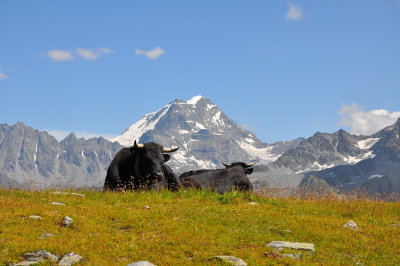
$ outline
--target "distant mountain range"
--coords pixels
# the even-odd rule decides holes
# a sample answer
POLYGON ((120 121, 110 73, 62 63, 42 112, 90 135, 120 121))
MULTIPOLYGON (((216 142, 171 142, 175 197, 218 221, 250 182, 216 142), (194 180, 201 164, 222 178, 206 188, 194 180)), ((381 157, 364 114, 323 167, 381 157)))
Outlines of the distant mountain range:
POLYGON ((36 130, 19 122, 11 127, 5 124, 0 125, 0 186, 27 187, 37 188, 54 187, 100 187, 103 185, 107 168, 113 157, 122 147, 120 144, 111 142, 101 137, 87 140, 83 138, 79 139, 72 133, 60 142, 46 132, 36 130))
POLYGON ((124 146, 131 146, 136 139, 141 143, 152 141, 168 147, 180 147, 179 151, 175 152, 168 164, 178 173, 193 169, 222 167, 221 161, 228 162, 240 161, 249 162, 257 162, 254 173, 250 177, 256 189, 267 186, 295 187, 301 185, 326 184, 337 191, 345 191, 357 188, 364 188, 371 192, 400 192, 400 119, 394 124, 370 136, 357 136, 341 130, 331 134, 318 132, 308 139, 298 138, 294 140, 278 142, 270 144, 261 142, 256 136, 233 121, 208 99, 201 96, 196 96, 186 102, 178 98, 156 112, 144 115, 139 121, 133 124, 111 142, 101 137, 87 140, 70 135, 60 142, 46 132, 33 129, 20 122, 12 126, 4 124, 0 126, 0 186, 34 186, 39 188, 55 186, 60 187, 102 187, 107 168, 115 154, 124 146))

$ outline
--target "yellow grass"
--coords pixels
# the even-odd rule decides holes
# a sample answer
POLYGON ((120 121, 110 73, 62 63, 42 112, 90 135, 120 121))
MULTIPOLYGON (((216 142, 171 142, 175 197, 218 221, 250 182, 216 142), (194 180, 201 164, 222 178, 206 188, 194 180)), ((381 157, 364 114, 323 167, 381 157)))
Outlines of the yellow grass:
MULTIPOLYGON (((0 266, 21 261, 24 253, 44 249, 59 256, 73 251, 86 258, 78 265, 126 265, 134 261, 146 260, 158 265, 222 265, 212 257, 218 255, 231 255, 242 259, 250 265, 277 265, 281 264, 302 265, 354 265, 359 262, 368 265, 400 265, 400 227, 393 224, 400 224, 400 202, 388 202, 364 199, 338 199, 327 197, 313 197, 301 200, 299 196, 280 198, 237 192, 221 195, 206 191, 150 192, 108 193, 89 191, 77 191, 86 195, 85 198, 72 195, 56 195, 49 191, 40 192, 0 190, 0 266), (301 258, 297 260, 286 258, 271 258, 263 254, 273 250, 265 245, 274 240, 311 243, 315 245, 316 252, 309 254, 303 251, 301 258), (66 215, 75 220, 71 228, 61 227, 61 220, 66 215), (357 232, 342 227, 350 218, 360 227, 357 232), (63 202, 66 206, 52 206, 51 201, 63 202), (45 233, 53 233, 54 237, 39 239, 45 233), (39 215, 43 219, 33 220, 27 217, 31 215, 39 215), (261 205, 255 206, 248 205, 248 201, 256 201, 261 205), (151 209, 144 208, 147 204, 151 209)), ((296 251, 285 250, 280 253, 296 253, 296 251)))

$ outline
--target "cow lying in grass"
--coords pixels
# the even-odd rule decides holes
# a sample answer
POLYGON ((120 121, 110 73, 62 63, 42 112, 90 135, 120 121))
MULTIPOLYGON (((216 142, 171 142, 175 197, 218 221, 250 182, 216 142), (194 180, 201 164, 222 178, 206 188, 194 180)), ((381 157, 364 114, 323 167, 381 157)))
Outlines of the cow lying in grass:
POLYGON ((151 142, 142 144, 138 144, 135 140, 133 147, 121 149, 116 155, 110 164, 105 181, 104 190, 114 191, 115 190, 119 191, 126 190, 160 190, 164 188, 167 188, 171 190, 177 190, 180 186, 180 181, 169 166, 165 164, 170 158, 169 153, 174 152, 180 148, 166 148, 158 144, 151 142))
POLYGON ((179 176, 179 179, 183 187, 187 188, 210 189, 213 191, 217 191, 222 194, 226 192, 230 191, 234 189, 245 191, 252 190, 252 186, 250 181, 247 175, 253 173, 253 168, 250 168, 255 165, 255 163, 251 164, 240 162, 236 162, 229 164, 221 163, 226 167, 225 169, 205 170, 199 170, 186 172, 179 176))

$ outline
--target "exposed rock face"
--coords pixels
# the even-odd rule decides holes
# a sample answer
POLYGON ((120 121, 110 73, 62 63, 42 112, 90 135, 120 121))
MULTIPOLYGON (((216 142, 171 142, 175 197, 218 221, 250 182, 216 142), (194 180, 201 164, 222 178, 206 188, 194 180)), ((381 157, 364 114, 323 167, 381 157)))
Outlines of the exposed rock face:
POLYGON ((0 125, 0 186, 13 187, 40 188, 69 187, 102 187, 104 182, 108 166, 114 156, 122 147, 117 143, 113 143, 102 138, 93 138, 88 140, 76 138, 72 133, 60 142, 46 132, 32 129, 22 123, 18 123, 12 126, 4 125, 0 125))
POLYGON ((393 192, 400 193, 400 118, 396 123, 368 137, 359 137, 363 139, 358 142, 358 146, 364 149, 367 158, 351 164, 337 166, 324 170, 312 173, 323 179, 332 186, 341 191, 364 190, 369 193, 391 193, 393 192))
POLYGON ((231 256, 215 256, 215 258, 219 260, 224 262, 225 263, 230 265, 241 266, 246 266, 247 264, 246 262, 241 259, 231 256))
POLYGON ((83 258, 83 257, 74 252, 70 252, 63 257, 58 264, 60 266, 69 266, 74 264, 82 260, 83 258))
MULTIPOLYGON (((308 139, 299 138, 295 140, 270 144, 261 142, 255 135, 238 125, 209 100, 199 95, 188 101, 177 99, 156 112, 144 115, 139 121, 131 126, 121 135, 113 139, 128 147, 136 140, 142 143, 152 141, 167 147, 180 147, 179 151, 175 152, 168 163, 176 173, 203 168, 221 168, 221 161, 229 162, 240 161, 248 162, 253 161, 258 162, 249 178, 256 190, 265 187, 286 187, 295 188, 302 184, 317 189, 331 190, 335 193, 363 189, 370 193, 383 192, 387 193, 400 192, 400 119, 394 124, 370 136, 357 136, 341 130, 331 134, 318 132, 308 139)), ((103 186, 107 168, 115 155, 123 146, 117 142, 113 143, 102 138, 80 139, 71 134, 60 142, 47 133, 30 128, 20 122, 12 126, 0 124, 0 186, 34 188, 73 187, 95 187, 99 188, 103 186)))
POLYGON ((343 226, 343 227, 348 228, 352 230, 358 230, 358 226, 357 225, 353 220, 350 220, 346 222, 343 226))
POLYGON ((303 250, 313 252, 315 251, 314 246, 313 244, 309 243, 290 242, 288 241, 273 241, 266 245, 267 246, 271 247, 277 250, 280 250, 284 248, 288 248, 294 250, 303 250))
POLYGON ((72 225, 73 221, 73 219, 67 216, 65 216, 64 218, 63 216, 62 225, 66 227, 70 227, 72 225))
POLYGON ((177 99, 156 112, 144 115, 139 121, 131 126, 121 135, 113 139, 126 146, 132 146, 135 139, 142 143, 152 141, 168 147, 180 147, 180 150, 173 154, 169 163, 175 172, 183 172, 198 169, 223 167, 220 161, 229 162, 241 161, 245 162, 256 161, 260 163, 268 163, 273 161, 286 151, 299 143, 301 139, 285 142, 279 142, 272 144, 263 143, 252 133, 237 124, 208 99, 201 96, 197 96, 187 101, 177 99))
POLYGON ((330 134, 318 132, 311 137, 302 141, 298 146, 282 154, 276 161, 265 166, 257 166, 252 177, 257 177, 259 183, 265 180, 271 187, 282 186, 296 187, 300 185, 326 191, 337 192, 343 192, 355 190, 365 190, 369 193, 383 192, 387 193, 400 192, 400 118, 396 123, 370 136, 360 136, 352 135, 343 130, 330 134))
POLYGON ((53 262, 54 262, 58 261, 59 257, 55 255, 54 255, 49 252, 45 250, 37 250, 37 251, 30 253, 25 253, 23 256, 24 259, 28 261, 41 262, 45 260, 49 260, 53 262))
POLYGON ((156 266, 156 265, 147 261, 137 261, 139 262, 130 263, 126 266, 156 266))

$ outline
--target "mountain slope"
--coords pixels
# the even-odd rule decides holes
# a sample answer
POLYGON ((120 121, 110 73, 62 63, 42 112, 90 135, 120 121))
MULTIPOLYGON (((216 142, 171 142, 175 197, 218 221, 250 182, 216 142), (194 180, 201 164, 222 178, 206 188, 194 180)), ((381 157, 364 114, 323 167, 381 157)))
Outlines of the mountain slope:
POLYGON ((100 187, 103 185, 107 168, 113 157, 122 147, 117 143, 112 143, 102 138, 93 138, 88 140, 76 138, 72 133, 60 142, 46 132, 32 129, 20 122, 12 126, 4 125, 0 125, 0 185, 7 186, 24 186, 40 188, 52 186, 89 187, 100 187))
POLYGON ((179 151, 174 153, 169 164, 172 166, 175 171, 181 172, 194 169, 205 168, 215 168, 221 165, 221 161, 231 162, 238 161, 250 162, 251 161, 258 161, 262 163, 268 163, 274 161, 285 151, 296 146, 301 140, 300 138, 290 142, 282 142, 271 144, 262 143, 254 134, 244 129, 231 119, 214 104, 208 99, 201 96, 196 96, 187 101, 177 99, 156 112, 144 115, 141 119, 126 130, 119 136, 113 139, 123 145, 128 146, 132 145, 136 139, 141 143, 152 141, 168 147, 180 147, 179 151))
POLYGON ((376 136, 369 137, 352 135, 342 129, 332 134, 318 132, 309 138, 305 139, 295 148, 287 151, 283 154, 274 162, 265 167, 256 168, 256 176, 260 181, 265 180, 272 186, 283 186, 296 187, 310 174, 337 166, 353 165, 366 160, 375 156, 371 148, 374 144, 378 142, 380 138, 376 136))
POLYGON ((338 166, 315 173, 318 177, 324 179, 331 185, 345 191, 356 189, 365 189, 369 192, 384 192, 388 193, 395 192, 400 192, 400 118, 396 123, 381 130, 364 140, 369 155, 366 159, 353 164, 338 166), (368 143, 368 139, 373 141, 368 143))

